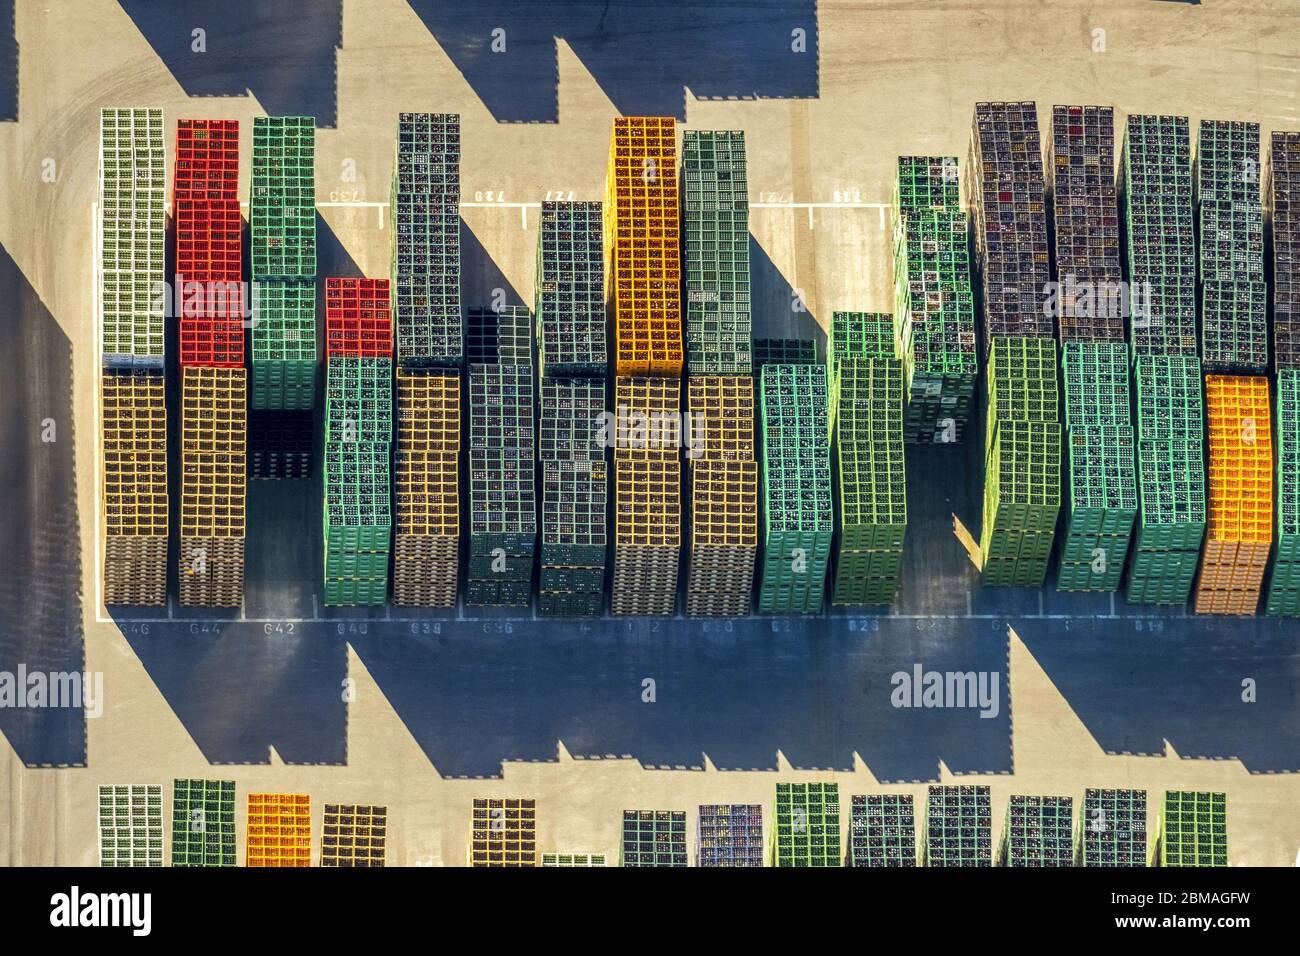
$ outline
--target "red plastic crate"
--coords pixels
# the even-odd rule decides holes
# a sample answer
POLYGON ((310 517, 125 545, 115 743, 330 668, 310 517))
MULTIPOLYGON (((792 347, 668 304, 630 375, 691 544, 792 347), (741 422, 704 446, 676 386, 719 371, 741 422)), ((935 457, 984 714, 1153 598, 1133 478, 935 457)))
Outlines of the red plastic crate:
POLYGON ((212 120, 180 119, 177 126, 176 157, 174 176, 174 199, 238 199, 239 123, 235 120, 212 120))
POLYGON ((240 280, 242 272, 241 214, 238 199, 177 199, 174 208, 176 235, 176 276, 185 280, 240 280))
POLYGON ((390 357, 393 350, 389 279, 332 277, 326 279, 326 356, 390 357))
POLYGON ((180 366, 242 367, 244 363, 244 331, 246 318, 243 313, 242 285, 238 281, 229 283, 202 284, 183 291, 176 304, 179 322, 180 366), (202 291, 202 297, 195 295, 196 291, 202 291))

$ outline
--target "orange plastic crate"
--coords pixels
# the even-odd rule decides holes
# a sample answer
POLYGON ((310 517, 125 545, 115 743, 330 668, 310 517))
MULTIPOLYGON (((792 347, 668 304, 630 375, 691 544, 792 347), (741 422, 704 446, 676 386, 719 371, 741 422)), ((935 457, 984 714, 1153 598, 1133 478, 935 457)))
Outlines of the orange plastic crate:
POLYGON ((250 867, 310 867, 311 839, 311 819, 310 796, 305 794, 249 793, 248 798, 248 813, 246 847, 246 865, 250 867))

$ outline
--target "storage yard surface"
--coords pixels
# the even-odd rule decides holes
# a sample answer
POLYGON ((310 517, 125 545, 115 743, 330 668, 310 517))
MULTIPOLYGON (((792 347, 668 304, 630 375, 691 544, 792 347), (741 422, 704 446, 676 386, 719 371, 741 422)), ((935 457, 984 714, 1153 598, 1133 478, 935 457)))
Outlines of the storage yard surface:
POLYGON ((539 852, 618 854, 624 809, 686 810, 689 858, 700 804, 761 804, 769 828, 776 782, 838 781, 844 833, 852 793, 924 792, 927 782, 990 784, 995 839, 1013 794, 1074 796, 1091 787, 1148 789, 1149 834, 1164 790, 1227 793, 1230 864, 1291 865, 1300 846, 1300 667, 1300 628, 1292 618, 1194 618, 1189 607, 1128 606, 1120 596, 1034 588, 985 588, 951 529, 954 514, 973 530, 980 523, 983 436, 974 428, 958 447, 907 445, 908 523, 901 598, 888 615, 834 609, 815 619, 535 621, 525 610, 464 608, 454 613, 322 606, 319 481, 250 484, 244 608, 230 613, 176 606, 110 615, 97 598, 97 380, 93 227, 101 107, 161 106, 170 160, 177 117, 239 119, 243 199, 254 115, 316 115, 317 276, 389 275, 388 199, 398 110, 460 113, 463 302, 532 305, 540 201, 602 199, 613 116, 674 114, 687 128, 745 130, 749 170, 754 337, 822 336, 834 310, 893 311, 891 189, 898 155, 959 155, 965 193, 972 110, 977 100, 1036 100, 1043 131, 1054 103, 1111 105, 1117 111, 1259 122, 1262 134, 1300 127, 1300 9, 1292 0, 936 3, 932 1, 757 3, 744 15, 701 16, 695 3, 653 3, 654 17, 602 16, 600 3, 494 4, 466 17, 404 0, 312 4, 317 18, 239 27, 229 5, 177 4, 163 17, 141 2, 16 3, 16 30, 15 116, 0 115, 0 228, 0 465, 6 514, 0 525, 0 664, 104 673, 104 713, 0 710, 0 862, 16 865, 96 863, 96 789, 102 784, 158 784, 166 797, 174 777, 234 779, 238 861, 244 863, 248 792, 311 794, 313 865, 326 803, 386 807, 388 864, 465 864, 475 798, 535 798, 539 852), (998 710, 893 708, 891 674, 924 670, 998 673, 998 710), (191 52, 191 29, 207 29, 207 53, 191 52), (506 53, 487 52, 495 27, 506 30, 506 53), (789 52, 794 29, 806 30, 807 53, 789 52))

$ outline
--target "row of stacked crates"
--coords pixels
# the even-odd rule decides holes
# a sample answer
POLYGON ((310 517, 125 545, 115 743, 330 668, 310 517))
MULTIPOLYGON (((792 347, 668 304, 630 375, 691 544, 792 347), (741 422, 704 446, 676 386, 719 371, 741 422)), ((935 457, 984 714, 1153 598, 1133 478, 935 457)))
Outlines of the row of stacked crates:
POLYGON ((539 436, 541 527, 539 590, 539 610, 542 615, 597 617, 603 612, 607 523, 607 443, 601 429, 606 409, 606 345, 602 205, 598 202, 548 202, 543 205, 538 242, 535 293, 540 386, 539 436))
POLYGON ((470 528, 466 603, 475 606, 530 607, 537 538, 537 525, 534 417, 534 377, 530 312, 524 307, 511 306, 498 309, 472 308, 467 313, 466 345, 469 391, 469 436, 470 528))
POLYGON ((614 546, 610 611, 617 615, 671 615, 675 609, 681 538, 680 439, 682 367, 680 216, 675 125, 673 117, 617 117, 612 131, 604 208, 605 291, 613 327, 616 419, 627 416, 633 428, 617 428, 614 444, 614 546))
POLYGON ((460 122, 456 114, 400 113, 390 205, 392 219, 391 304, 396 333, 397 377, 397 427, 394 472, 393 601, 402 606, 449 608, 456 606, 460 563, 460 475, 464 338, 460 293, 460 122))
POLYGON ((166 604, 169 507, 167 468, 167 419, 164 370, 164 308, 158 290, 164 288, 166 213, 165 157, 162 110, 109 108, 100 112, 99 213, 101 340, 100 401, 104 476, 100 493, 105 532, 102 589, 105 604, 160 605, 166 604))
POLYGON ((977 103, 972 130, 971 151, 977 246, 982 271, 989 401, 986 428, 985 496, 980 547, 983 581, 992 585, 1041 586, 1046 576, 1060 504, 1061 436, 1053 317, 1040 298, 1050 279, 1044 176, 1036 108, 1033 102, 977 103))
POLYGON ((1126 594, 1129 603, 1183 604, 1187 601, 1194 578, 1206 522, 1201 362, 1197 354, 1196 262, 1189 123, 1185 117, 1138 115, 1128 116, 1121 158, 1122 201, 1127 231, 1128 274, 1132 292, 1131 340, 1136 388, 1136 458, 1139 483, 1139 514, 1126 594))
POLYGON ((834 312, 828 343, 829 413, 834 456, 833 480, 838 494, 839 529, 831 598, 834 605, 889 605, 899 592, 907 517, 903 414, 903 364, 895 355, 893 315, 856 312, 834 312))
POLYGON ((316 295, 315 118, 302 116, 254 117, 249 207, 252 317, 249 375, 249 439, 250 477, 257 479, 306 479, 311 473, 317 362, 316 295))
POLYGON ((1116 591, 1122 578, 1137 510, 1136 471, 1125 320, 1131 306, 1122 281, 1112 107, 1054 106, 1048 151, 1054 209, 1055 261, 1058 283, 1051 298, 1059 324, 1065 415, 1067 518, 1058 576, 1059 591, 1116 591))
POLYGON ((1271 615, 1300 616, 1300 132, 1273 132, 1265 192, 1272 221, 1274 315, 1273 320, 1276 387, 1275 557, 1265 602, 1266 612, 1271 615))
POLYGON ((967 215, 961 205, 957 158, 953 157, 905 156, 899 158, 892 211, 895 259, 895 352, 901 360, 905 377, 904 437, 908 443, 951 443, 960 441, 969 423, 977 370, 977 338, 971 282, 967 215))
POLYGON ((758 542, 758 466, 754 453, 754 391, 750 295, 747 155, 743 131, 687 131, 683 134, 682 181, 682 223, 686 300, 687 428, 685 433, 691 530, 687 559, 686 610, 693 616, 748 614, 758 542))
POLYGON ((242 602, 246 528, 247 374, 244 364, 244 306, 242 276, 241 217, 237 189, 239 158, 239 124, 232 120, 179 120, 177 129, 174 198, 181 379, 181 483, 178 575, 180 604, 189 606, 238 607, 242 602))
POLYGON ((380 605, 387 601, 392 518, 390 472, 393 403, 392 332, 389 280, 345 277, 326 278, 326 359, 324 461, 323 476, 324 600, 327 605, 380 605))

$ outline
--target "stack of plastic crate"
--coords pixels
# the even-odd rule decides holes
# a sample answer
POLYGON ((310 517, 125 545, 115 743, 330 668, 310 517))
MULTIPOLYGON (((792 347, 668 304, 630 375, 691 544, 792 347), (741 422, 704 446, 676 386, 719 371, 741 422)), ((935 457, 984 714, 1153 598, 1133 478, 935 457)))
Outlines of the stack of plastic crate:
POLYGON ((311 802, 309 794, 281 793, 248 793, 245 866, 250 867, 277 867, 302 868, 311 866, 311 802))
POLYGON ((1114 146, 1113 108, 1093 106, 1054 106, 1047 154, 1052 182, 1057 285, 1049 297, 1059 321, 1065 394, 1068 489, 1067 531, 1060 564, 1058 589, 1069 591, 1115 591, 1121 579, 1136 512, 1136 480, 1125 325, 1131 306, 1122 278, 1114 146))
POLYGON ((779 867, 840 867, 843 859, 840 841, 840 811, 838 783, 777 783, 776 788, 776 803, 772 833, 772 864, 779 867))
POLYGON ((1261 376, 1206 376, 1206 413, 1209 429, 1208 506, 1206 538, 1194 605, 1196 613, 1225 614, 1254 614, 1258 607, 1272 543, 1273 515, 1273 474, 1272 429, 1268 379, 1261 376))
POLYGON ((606 343, 601 204, 596 202, 548 202, 543 205, 537 255, 536 309, 541 400, 539 427, 539 454, 542 464, 539 611, 548 616, 599 616, 602 612, 606 555, 607 462, 602 424, 606 409, 606 343))
POLYGON ((1185 604, 1193 583, 1206 524, 1202 382, 1200 360, 1194 355, 1138 355, 1136 360, 1138 464, 1140 503, 1135 552, 1130 568, 1126 598, 1129 603, 1185 604))
POLYGON ((177 562, 181 605, 236 607, 242 604, 246 518, 246 381, 244 369, 182 365, 180 554, 177 562))
POLYGON ((321 866, 339 868, 375 868, 385 866, 387 818, 387 808, 383 806, 325 804, 322 826, 321 866))
MULTIPOLYGON (((614 329, 615 413, 634 415, 670 416, 680 422, 680 377, 684 368, 680 308, 680 217, 675 126, 673 117, 616 117, 612 131, 604 208, 605 288, 614 329)), ((675 607, 680 536, 680 428, 673 433, 673 446, 638 441, 635 434, 616 442, 614 457, 615 528, 611 609, 614 614, 671 614, 675 607)))
POLYGON ((683 133, 682 181, 684 210, 682 225, 685 264, 687 367, 689 374, 749 375, 751 371, 751 330, 747 166, 744 132, 688 130, 683 133))
POLYGON ((1124 317, 1130 304, 1123 296, 1115 170, 1113 108, 1095 106, 1054 106, 1048 144, 1053 199, 1055 244, 1054 258, 1058 280, 1054 302, 1062 342, 1099 340, 1123 343, 1125 339, 1124 317))
POLYGON ((686 815, 684 811, 649 810, 624 810, 620 851, 620 867, 688 867, 686 843, 686 815))
POLYGON ((1274 131, 1272 137, 1265 195, 1272 221, 1273 277, 1274 306, 1273 317, 1275 366, 1278 370, 1300 368, 1300 132, 1274 131))
POLYGON ((244 357, 241 219, 237 193, 239 124, 232 120, 179 120, 177 130, 174 205, 176 225, 176 290, 181 364, 181 469, 179 587, 181 605, 238 607, 242 602, 246 496, 247 380, 244 357))
MULTIPOLYGON (((505 867, 514 868, 538 866, 536 800, 529 798, 475 798, 472 807, 472 831, 469 849, 469 866, 474 867, 505 867)), ((468 331, 472 338, 472 326, 468 331)))
POLYGON ((1212 792, 1166 791, 1159 817, 1152 864, 1163 867, 1226 867, 1228 863, 1228 849, 1225 793, 1212 792))
POLYGON ((686 593, 686 612, 693 616, 741 616, 749 614, 758 541, 758 465, 754 455, 754 424, 753 377, 748 375, 692 374, 688 379, 689 434, 685 437, 691 492, 691 532, 686 593))
POLYGON ((1276 476, 1276 550, 1266 603, 1266 612, 1272 616, 1300 616, 1300 368, 1279 368, 1277 375, 1276 476))
POLYGON ((703 805, 699 807, 697 838, 697 865, 701 867, 763 867, 763 840, 762 807, 758 805, 730 805, 703 805))
POLYGON ((747 166, 743 131, 689 131, 684 132, 682 182, 683 199, 682 240, 684 244, 689 427, 686 432, 691 530, 686 595, 687 613, 693 616, 716 615, 737 616, 749 613, 757 542, 757 463, 753 454, 753 397, 747 166))
POLYGON ((100 862, 102 867, 161 867, 163 863, 163 832, 161 786, 152 785, 130 785, 112 786, 100 785, 99 792, 100 862))
POLYGON ((762 612, 783 614, 820 613, 824 602, 826 576, 834 530, 834 515, 829 448, 828 397, 825 365, 778 363, 762 365, 760 369, 760 398, 762 429, 763 557, 758 607, 762 612))
POLYGON ((236 865, 235 832, 235 785, 233 781, 197 779, 176 779, 173 783, 171 860, 174 867, 232 867, 236 865))
POLYGON ((1264 218, 1261 200, 1260 128, 1257 123, 1202 120, 1200 124, 1195 165, 1197 196, 1199 203, 1200 272, 1202 283, 1202 354, 1205 370, 1212 372, 1265 373, 1268 369, 1267 285, 1264 278, 1264 218))
POLYGON ((616 615, 671 615, 675 607, 681 537, 679 451, 681 444, 680 379, 657 376, 653 377, 620 377, 615 380, 614 493, 614 518, 615 546, 610 609, 616 615))
POLYGON ((907 517, 903 427, 903 368, 895 354, 892 317, 884 313, 834 312, 828 344, 828 369, 834 468, 839 497, 837 548, 831 600, 836 605, 891 604, 899 591, 907 517))
POLYGON ((1121 159, 1121 184, 1130 289, 1131 348, 1135 355, 1197 354, 1196 253, 1192 208, 1193 193, 1189 123, 1185 116, 1130 115, 1127 121, 1121 159))
POLYGON ((921 838, 921 865, 933 867, 988 867, 992 865, 991 808, 990 788, 984 785, 969 786, 930 785, 928 793, 925 820, 921 838))
POLYGON ((537 531, 535 475, 534 398, 530 311, 522 307, 506 307, 499 310, 476 308, 469 310, 466 331, 466 351, 469 385, 469 425, 470 535, 466 602, 472 606, 530 606, 537 531))
POLYGON ((1146 791, 1125 789, 1090 789, 1086 790, 1077 830, 1075 865, 1087 867, 1142 867, 1146 866, 1147 840, 1146 791))
POLYGON ((1059 422, 1055 340, 1048 337, 993 335, 988 365, 989 404, 988 408, 985 494, 981 544, 984 583, 992 585, 1039 586, 1044 582, 1060 505, 1060 463, 1061 426, 1059 422))
POLYGON ((1129 360, 1128 346, 1122 341, 1066 341, 1062 360, 1065 400, 1065 437, 1068 453, 1068 520, 1060 560, 1058 589, 1065 591, 1113 591, 1119 587, 1129 549, 1138 503, 1134 429, 1131 423, 1129 360))
POLYGON ((400 113, 390 203, 393 220, 391 287, 397 358, 397 437, 393 550, 393 601, 402 606, 449 608, 456 605, 460 543, 459 475, 462 410, 461 368, 464 361, 464 333, 460 301, 459 116, 452 114, 400 113))
POLYGON ((972 129, 970 170, 972 174, 976 244, 983 280, 986 351, 995 336, 1053 336, 1053 319, 1043 307, 1042 294, 1050 279, 1044 176, 1036 107, 1034 102, 977 102, 972 129))
POLYGON ((567 853, 543 853, 541 867, 603 867, 607 865, 605 854, 567 853))
POLYGON ((450 608, 456 606, 459 559, 460 514, 458 477, 460 453, 461 383, 459 372, 434 368, 397 367, 397 446, 394 458, 395 480, 393 555, 393 603, 403 606, 450 608))
POLYGON ((1069 797, 1011 795, 997 854, 997 865, 1007 867, 1068 867, 1073 865, 1073 799, 1069 797))
POLYGON ((160 292, 164 288, 165 230, 165 157, 161 109, 102 109, 101 114, 99 207, 101 335, 101 408, 104 478, 100 491, 105 530, 102 594, 105 604, 165 605, 166 601, 168 529, 167 436, 164 369, 164 317, 160 292))
POLYGON ((252 478, 303 478, 309 475, 317 358, 316 335, 315 129, 313 117, 254 117, 249 217, 251 244, 252 314, 249 422, 252 478))
POLYGON ((967 216, 960 203, 957 159, 953 157, 899 156, 894 200, 892 209, 895 255, 895 338, 905 377, 904 439, 910 443, 956 442, 965 431, 973 402, 977 370, 976 333, 971 284, 967 216))
POLYGON ((460 283, 460 117, 456 114, 400 113, 395 163, 390 202, 393 218, 391 266, 397 361, 402 366, 459 367, 464 355, 460 283))
POLYGON ((101 437, 104 471, 101 502, 105 523, 105 562, 103 572, 103 597, 105 604, 158 605, 166 604, 168 529, 167 421, 165 401, 165 384, 161 369, 138 368, 134 369, 104 369, 101 382, 101 437))
POLYGON ((546 616, 600 616, 603 606, 606 541, 607 467, 604 442, 599 440, 607 386, 603 379, 547 377, 542 378, 539 426, 539 456, 542 464, 539 611, 546 616))
POLYGON ((392 327, 388 279, 342 278, 326 278, 326 381, 324 495, 324 556, 325 604, 330 605, 379 605, 386 601, 392 521, 390 490, 390 451, 392 436, 392 327))
POLYGON ((917 861, 915 818, 913 797, 909 794, 873 794, 869 795, 853 795, 851 799, 851 820, 849 842, 849 864, 856 867, 916 867, 917 861))

